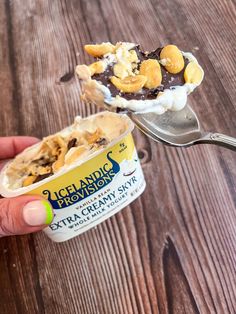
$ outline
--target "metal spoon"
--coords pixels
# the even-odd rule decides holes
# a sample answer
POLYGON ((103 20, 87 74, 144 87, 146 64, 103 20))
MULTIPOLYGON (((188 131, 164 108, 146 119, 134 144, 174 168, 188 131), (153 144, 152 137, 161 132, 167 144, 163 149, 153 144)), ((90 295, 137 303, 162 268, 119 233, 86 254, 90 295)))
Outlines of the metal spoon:
MULTIPOLYGON (((206 143, 219 145, 230 149, 236 151, 236 139, 232 137, 223 134, 217 133, 206 132, 201 129, 199 121, 194 111, 187 105, 180 111, 168 111, 162 115, 158 115, 154 113, 144 113, 140 114, 126 110, 125 112, 139 129, 144 133, 155 141, 168 145, 180 147, 185 147, 197 144, 206 143)), ((111 105, 107 108, 111 109, 111 105)))

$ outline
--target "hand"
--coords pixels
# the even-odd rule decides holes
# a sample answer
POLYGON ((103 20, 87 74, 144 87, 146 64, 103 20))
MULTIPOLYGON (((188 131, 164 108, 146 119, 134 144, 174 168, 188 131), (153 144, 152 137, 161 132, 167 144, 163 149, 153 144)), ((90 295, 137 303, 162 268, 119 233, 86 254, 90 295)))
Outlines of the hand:
MULTIPOLYGON (((0 237, 10 235, 24 234, 38 231, 42 229, 52 222, 53 218, 53 212, 50 203, 40 196, 27 196, 25 195, 12 198, 0 198, 0 237)), ((27 147, 34 144, 39 141, 37 138, 20 136, 18 137, 0 137, 0 169, 2 168, 7 159, 13 158, 17 154, 27 147)))

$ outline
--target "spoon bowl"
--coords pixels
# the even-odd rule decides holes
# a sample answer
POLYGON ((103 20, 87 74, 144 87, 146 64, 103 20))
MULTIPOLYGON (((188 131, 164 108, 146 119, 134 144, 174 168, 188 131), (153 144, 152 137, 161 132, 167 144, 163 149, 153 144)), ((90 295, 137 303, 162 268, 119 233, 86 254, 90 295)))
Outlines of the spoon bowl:
MULTIPOLYGON (((187 147, 196 144, 206 143, 220 145, 235 151, 236 149, 236 139, 232 137, 220 133, 206 132, 201 129, 200 123, 196 114, 188 104, 181 111, 168 111, 161 115, 159 115, 153 112, 147 113, 140 113, 122 109, 118 112, 127 114, 137 127, 145 134, 157 142, 160 142, 164 144, 179 147, 187 147)), ((107 104, 106 109, 114 111, 114 108, 107 104)))
POLYGON ((136 114, 129 112, 128 116, 129 115, 138 128, 153 139, 159 142, 164 142, 165 144, 177 146, 187 146, 192 145, 195 140, 199 139, 202 135, 200 128, 200 124, 198 119, 195 113, 189 106, 185 106, 185 108, 180 111, 167 111, 164 115, 159 115, 154 113, 150 113, 136 114))

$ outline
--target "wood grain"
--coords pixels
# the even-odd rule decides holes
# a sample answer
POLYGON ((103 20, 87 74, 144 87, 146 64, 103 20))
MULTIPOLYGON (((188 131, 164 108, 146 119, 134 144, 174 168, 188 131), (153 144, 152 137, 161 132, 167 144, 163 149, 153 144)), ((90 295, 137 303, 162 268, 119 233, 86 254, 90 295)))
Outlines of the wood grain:
MULTIPOLYGON (((43 233, 32 235, 4 238, 0 240, 0 312, 4 314, 24 313, 80 313, 84 314, 146 313, 236 313, 236 184, 236 155, 225 149, 207 145, 183 149, 177 149, 156 144, 135 129, 134 135, 148 186, 142 196, 115 216, 88 232, 67 242, 59 244, 52 243, 43 233)), ((142 47, 149 50, 167 43, 175 43, 184 50, 193 52, 205 70, 204 84, 190 97, 190 102, 198 114, 203 127, 207 130, 215 130, 235 136, 236 70, 236 3, 230 0, 215 1, 193 0, 113 0, 79 0, 52 0, 34 1, 6 0, 0 2, 0 86, 1 90, 0 135, 24 134, 41 137, 59 130, 72 122, 75 114, 88 115, 98 110, 93 106, 86 106, 80 102, 80 86, 73 74, 75 64, 92 61, 82 49, 84 44, 93 42, 126 40, 141 43, 142 47)))

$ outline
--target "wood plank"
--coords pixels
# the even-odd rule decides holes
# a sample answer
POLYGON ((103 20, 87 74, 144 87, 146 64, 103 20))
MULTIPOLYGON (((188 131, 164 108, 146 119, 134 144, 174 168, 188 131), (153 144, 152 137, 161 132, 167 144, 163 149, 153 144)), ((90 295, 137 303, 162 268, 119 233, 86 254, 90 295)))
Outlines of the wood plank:
MULTIPOLYGON (((134 134, 147 183, 147 188, 141 197, 119 213, 96 228, 76 238, 61 244, 53 244, 43 233, 0 239, 0 293, 1 313, 106 313, 236 313, 236 214, 235 155, 228 150, 207 145, 185 149, 177 149, 156 144, 136 130, 134 134)), ((175 43, 184 50, 190 50, 196 55, 206 72, 204 84, 189 98, 205 129, 223 132, 235 136, 235 79, 236 75, 235 56, 235 35, 236 6, 232 0, 214 1, 166 0, 162 1, 152 0, 139 1, 131 0, 30 1, 0 1, 1 40, 0 55, 0 84, 1 90, 0 135, 23 134, 41 137, 58 130, 72 122, 75 115, 80 114, 85 116, 98 111, 94 106, 85 106, 80 100, 80 86, 73 74, 75 64, 92 61, 83 51, 83 45, 90 42, 113 41, 125 40, 138 42, 147 50, 171 42, 175 43)))

